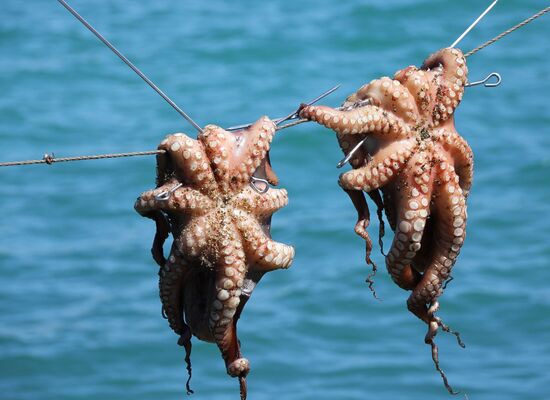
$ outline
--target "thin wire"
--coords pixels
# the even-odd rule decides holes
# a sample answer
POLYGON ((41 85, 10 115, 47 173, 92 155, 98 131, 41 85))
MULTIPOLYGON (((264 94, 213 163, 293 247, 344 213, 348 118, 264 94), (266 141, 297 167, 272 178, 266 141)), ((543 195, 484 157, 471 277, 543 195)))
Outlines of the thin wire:
MULTIPOLYGON (((317 102, 337 90, 342 84, 338 84, 315 98, 307 103, 307 105, 311 105, 317 102)), ((295 110, 290 114, 284 117, 278 118, 272 121, 277 125, 288 120, 293 119, 297 117, 297 112, 300 110, 295 110)), ((246 123, 248 124, 243 124, 229 127, 224 129, 228 131, 232 131, 244 129, 248 128, 254 124, 252 123, 246 123)))
POLYGON ((498 0, 495 0, 467 29, 451 44, 450 48, 454 48, 472 29, 476 26, 493 7, 497 4, 498 0))
POLYGON ((518 29, 524 26, 543 15, 550 11, 550 7, 546 7, 534 15, 518 24, 507 30, 490 40, 477 47, 465 54, 465 57, 468 57, 499 40, 518 29))
MULTIPOLYGON (((30 160, 7 162, 1 162, 0 167, 18 166, 36 164, 50 164, 58 162, 65 162, 114 158, 153 155, 166 153, 164 150, 151 150, 153 151, 134 152, 94 155, 88 156, 72 157, 56 158, 46 154, 42 160, 30 160)), ((509 29, 492 39, 486 42, 465 54, 465 57, 469 57, 482 49, 499 40, 518 29, 522 27, 550 11, 550 7, 546 7, 534 15, 509 29)), ((277 130, 281 130, 310 121, 306 119, 300 119, 278 127, 277 130)), ((361 106, 361 103, 359 103, 353 106, 361 106)), ((64 0, 57 0, 63 4, 64 0)))
POLYGON ((300 119, 277 127, 276 129, 277 131, 292 127, 306 122, 310 122, 310 120, 306 119, 300 119))
POLYGON ((56 158, 47 154, 45 155, 43 159, 37 160, 30 160, 7 162, 1 162, 0 167, 5 167, 38 164, 46 164, 50 165, 54 163, 65 162, 105 159, 112 158, 116 158, 142 156, 164 154, 165 150, 151 150, 153 151, 130 152, 122 153, 104 154, 84 156, 64 157, 56 158))
POLYGON ((197 130, 202 133, 202 128, 187 114, 178 106, 157 86, 144 74, 127 58, 113 45, 93 27, 75 10, 64 0, 58 0, 59 3, 65 8, 89 30, 110 49, 128 66, 141 78, 167 102, 197 130))
MULTIPOLYGON (((320 100, 329 95, 335 91, 340 88, 341 84, 338 84, 315 98, 306 104, 308 106, 316 103, 320 100)), ((284 117, 280 118, 275 121, 275 122, 278 126, 279 124, 298 117, 298 113, 300 109, 299 107, 297 110, 296 110, 292 113, 284 117)))

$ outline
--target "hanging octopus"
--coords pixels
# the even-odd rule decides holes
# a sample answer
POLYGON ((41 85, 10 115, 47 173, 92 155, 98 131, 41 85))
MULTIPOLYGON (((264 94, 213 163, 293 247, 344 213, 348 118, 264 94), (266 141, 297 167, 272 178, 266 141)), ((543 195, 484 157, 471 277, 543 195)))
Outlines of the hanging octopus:
POLYGON ((407 301, 408 309, 429 326, 425 342, 431 345, 433 360, 449 392, 454 393, 439 365, 438 350, 434 340, 439 327, 456 335, 460 345, 464 347, 458 333, 451 330, 435 314, 439 307, 438 299, 442 294, 464 241, 467 215, 466 200, 472 183, 473 167, 473 154, 468 144, 455 130, 453 114, 462 98, 467 78, 467 67, 462 51, 446 47, 430 56, 420 68, 410 66, 397 72, 393 79, 386 77, 372 81, 347 98, 342 108, 335 109, 324 106, 302 106, 300 117, 317 122, 335 131, 341 148, 346 154, 366 138, 365 144, 349 159, 353 169, 339 176, 339 184, 349 195, 358 213, 355 230, 367 243, 367 262, 372 263, 370 256, 372 243, 367 232, 370 216, 363 192, 367 192, 384 212, 395 235, 391 249, 385 258, 387 268, 394 282, 402 288, 413 291, 407 301))
POLYGON ((213 125, 206 126, 196 141, 183 134, 169 135, 158 147, 165 152, 157 157, 157 188, 143 193, 136 201, 135 208, 140 215, 153 219, 157 228, 152 250, 153 257, 160 267, 159 289, 163 312, 174 332, 180 336, 178 343, 186 348, 186 360, 189 377, 187 384, 188 393, 192 393, 189 384, 191 373, 190 355, 192 334, 202 341, 214 342, 218 345, 230 376, 240 378, 241 398, 246 399, 246 377, 250 369, 249 361, 242 356, 236 329, 238 319, 255 286, 266 272, 289 267, 294 257, 294 248, 272 240, 270 236, 271 215, 288 204, 288 197, 285 189, 273 189, 269 185, 278 185, 278 179, 271 167, 268 153, 276 125, 267 117, 263 117, 246 130, 231 133, 213 125), (171 232, 174 239, 168 260, 163 256, 163 243, 171 232))

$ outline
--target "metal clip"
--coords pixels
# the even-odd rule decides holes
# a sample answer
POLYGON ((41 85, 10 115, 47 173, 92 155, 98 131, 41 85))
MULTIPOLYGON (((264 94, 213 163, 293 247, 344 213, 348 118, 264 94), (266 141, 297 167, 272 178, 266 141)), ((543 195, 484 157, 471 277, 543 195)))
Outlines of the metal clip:
POLYGON ((351 159, 353 155, 364 143, 367 140, 368 136, 364 138, 348 153, 336 166, 337 168, 341 168, 351 159))
POLYGON ((43 157, 44 162, 49 165, 53 164, 55 161, 55 155, 54 153, 48 154, 50 153, 45 153, 43 157))
POLYGON ((259 178, 252 176, 250 179, 250 183, 252 188, 258 193, 261 194, 265 194, 269 189, 270 188, 269 183, 267 180, 259 178), (261 182, 265 184, 265 185, 264 189, 260 189, 256 184, 256 182, 261 182))
POLYGON ((184 185, 181 183, 179 183, 174 186, 174 187, 167 191, 166 190, 156 195, 155 194, 155 199, 159 201, 165 201, 169 199, 174 192, 178 189, 184 185))
POLYGON ((499 86, 502 80, 501 76, 500 74, 496 72, 491 72, 485 79, 478 81, 466 83, 465 87, 471 87, 483 84, 484 86, 489 88, 491 87, 495 87, 499 86), (496 81, 491 83, 487 82, 493 77, 496 78, 496 81))

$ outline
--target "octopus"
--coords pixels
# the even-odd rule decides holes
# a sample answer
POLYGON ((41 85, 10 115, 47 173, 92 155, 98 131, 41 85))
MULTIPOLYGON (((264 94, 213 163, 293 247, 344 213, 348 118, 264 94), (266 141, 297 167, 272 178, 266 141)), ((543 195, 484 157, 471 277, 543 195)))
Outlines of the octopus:
POLYGON ((231 133, 215 125, 206 126, 196 140, 180 133, 167 136, 157 148, 165 152, 157 156, 157 187, 143 193, 136 201, 135 208, 138 213, 155 221, 157 230, 151 251, 154 259, 159 265, 159 288, 163 314, 174 332, 179 336, 178 344, 185 347, 189 378, 186 385, 188 393, 193 393, 188 384, 191 378, 191 339, 193 335, 200 340, 216 343, 225 362, 227 372, 230 376, 239 378, 242 399, 246 399, 246 377, 250 370, 250 362, 242 356, 237 333, 237 322, 255 287, 265 273, 278 269, 287 269, 291 264, 295 254, 294 247, 271 240, 270 230, 272 214, 289 203, 287 190, 270 187, 278 185, 278 179, 271 167, 269 156, 270 145, 276 129, 275 125, 268 117, 263 117, 246 129, 231 133), (163 255, 163 244, 171 233, 174 241, 168 259, 163 255))
POLYGON ((349 195, 358 213, 355 232, 366 241, 366 259, 376 273, 376 267, 370 258, 372 243, 367 230, 370 220, 369 209, 363 192, 367 192, 377 205, 380 219, 383 210, 395 235, 390 250, 385 257, 386 267, 393 281, 401 288, 412 291, 407 301, 408 309, 429 326, 424 341, 431 346, 433 361, 448 391, 455 394, 439 364, 438 348, 434 340, 439 328, 456 335, 459 345, 464 346, 458 333, 451 330, 435 313, 439 308, 439 301, 464 242, 467 216, 466 201, 472 184, 473 168, 473 153, 466 141, 456 130, 454 124, 454 112, 462 99, 468 72, 464 55, 459 49, 445 48, 428 57, 420 68, 410 66, 397 72, 393 78, 385 77, 370 82, 348 97, 341 108, 336 109, 325 106, 302 106, 300 116, 334 130, 341 148, 345 154, 358 147, 349 161, 353 169, 340 175, 339 184, 349 195), (358 145, 365 139, 364 145, 358 145))

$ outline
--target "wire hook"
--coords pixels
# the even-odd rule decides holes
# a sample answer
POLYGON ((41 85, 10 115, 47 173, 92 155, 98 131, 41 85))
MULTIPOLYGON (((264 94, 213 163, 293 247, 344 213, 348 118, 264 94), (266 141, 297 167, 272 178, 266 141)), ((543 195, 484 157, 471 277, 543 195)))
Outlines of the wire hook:
POLYGON ((483 84, 485 88, 486 87, 490 88, 491 87, 496 87, 500 85, 502 80, 501 76, 500 74, 496 72, 491 72, 487 77, 482 80, 473 82, 470 82, 465 85, 465 87, 470 87, 479 85, 483 84), (487 82, 492 78, 496 78, 496 82, 487 82))
POLYGON ((179 183, 177 184, 169 190, 166 190, 162 192, 155 195, 155 199, 159 201, 165 201, 169 199, 174 192, 178 189, 184 185, 181 183, 179 183))
POLYGON ((252 176, 250 179, 250 183, 252 188, 258 193, 261 194, 265 194, 269 189, 270 188, 269 183, 266 179, 259 178, 252 176), (258 182, 262 183, 266 186, 262 189, 255 184, 258 182))
POLYGON ((367 140, 368 136, 367 136, 361 140, 342 160, 340 160, 336 166, 337 168, 341 168, 350 160, 353 155, 364 143, 367 140))

